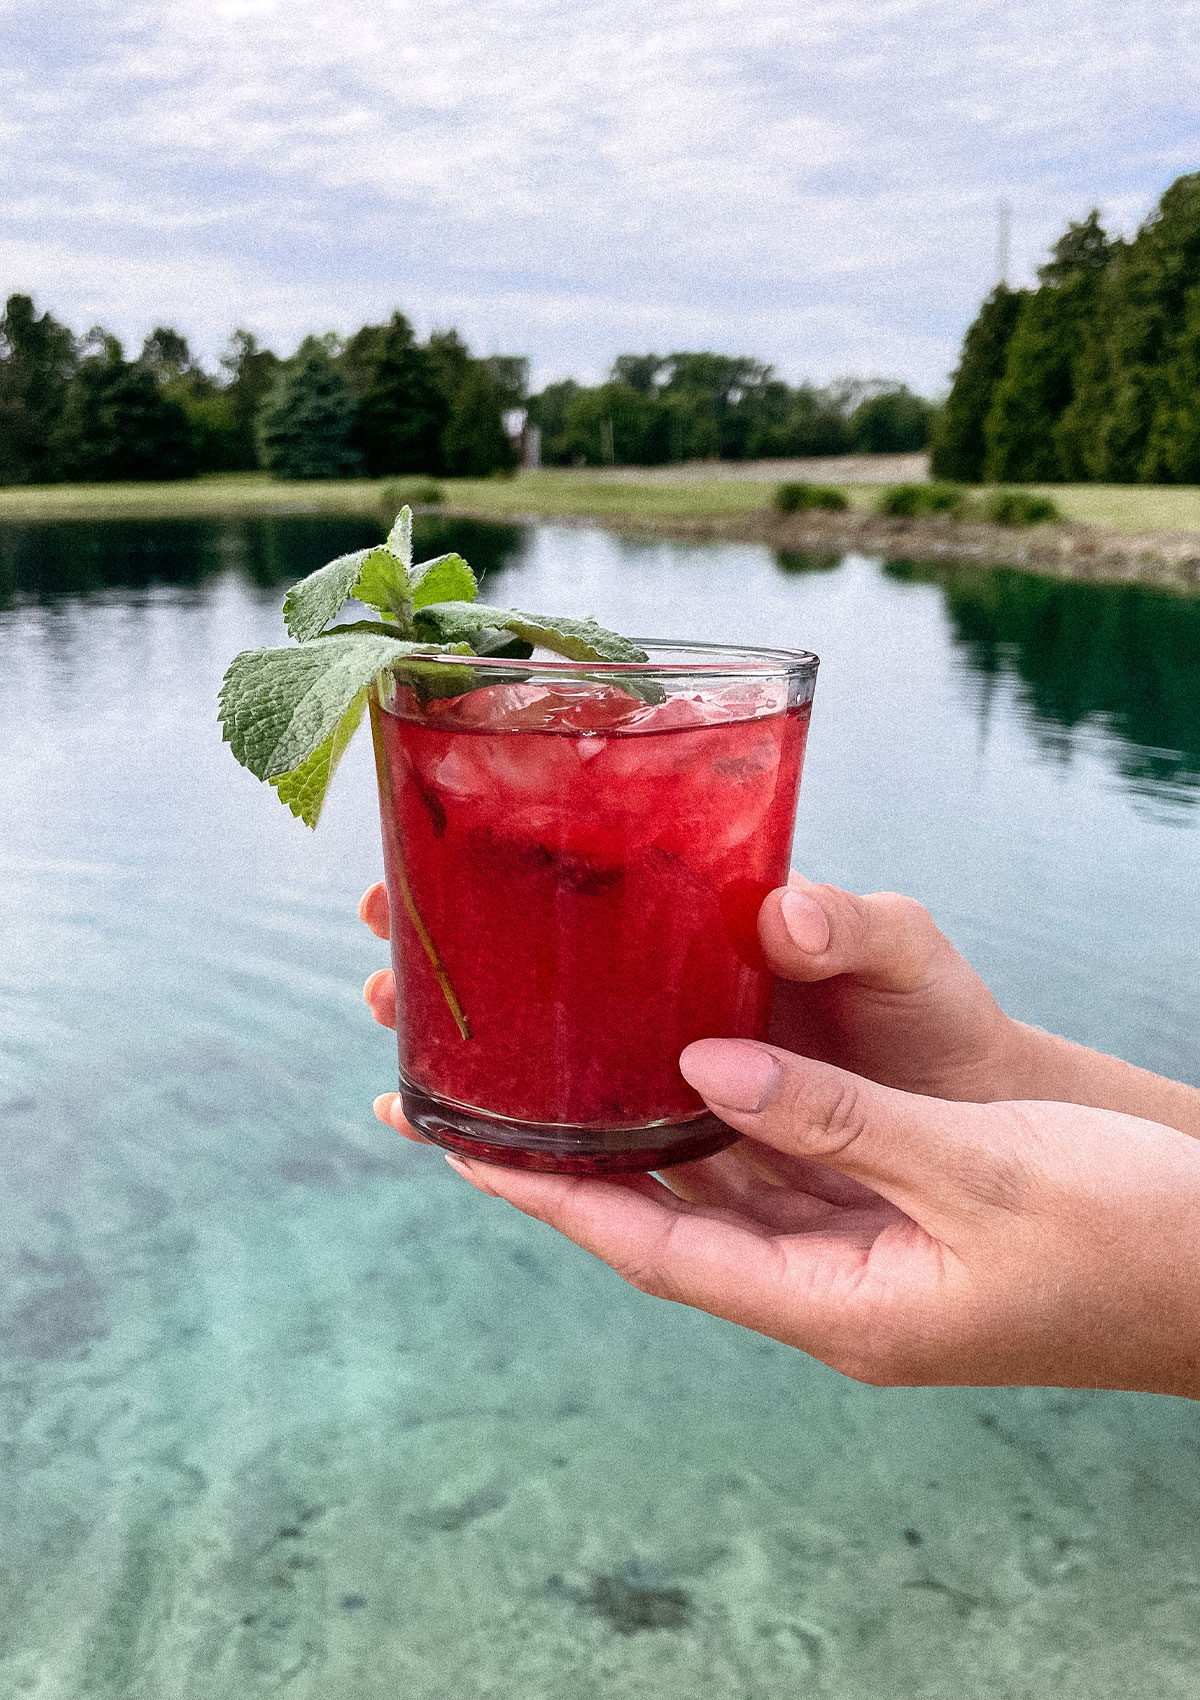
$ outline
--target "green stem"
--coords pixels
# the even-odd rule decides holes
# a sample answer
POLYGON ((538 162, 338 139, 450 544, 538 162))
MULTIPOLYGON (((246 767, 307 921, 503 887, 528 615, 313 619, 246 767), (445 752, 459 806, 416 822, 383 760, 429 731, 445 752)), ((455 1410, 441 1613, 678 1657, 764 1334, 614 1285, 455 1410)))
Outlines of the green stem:
POLYGON ((450 1012, 464 1042, 473 1038, 472 1030, 435 943, 418 909, 407 874, 402 851, 388 756, 383 742, 379 706, 374 696, 370 702, 372 733, 380 787, 384 803, 385 829, 388 833, 393 873, 399 886, 407 914, 431 964, 450 1012))

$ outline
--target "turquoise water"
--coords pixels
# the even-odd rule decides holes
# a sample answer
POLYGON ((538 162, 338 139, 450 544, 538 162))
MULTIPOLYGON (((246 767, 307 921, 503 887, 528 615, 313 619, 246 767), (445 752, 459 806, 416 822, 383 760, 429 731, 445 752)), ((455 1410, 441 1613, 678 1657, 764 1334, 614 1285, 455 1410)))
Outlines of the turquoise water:
MULTIPOLYGON (((1195 1695, 1200 1638, 1200 1414, 1184 1401, 1043 1391, 885 1392, 858 1387, 787 1349, 636 1294, 587 1256, 454 1179, 436 1155, 399 1142, 370 1117, 369 1101, 394 1075, 392 1041, 365 1016, 358 987, 384 956, 352 911, 381 863, 368 749, 350 751, 319 833, 310 837, 221 747, 212 709, 220 672, 236 648, 279 640, 282 582, 378 534, 369 524, 302 520, 0 529, 0 718, 5 756, 0 869, 0 1697, 231 1700, 282 1692, 309 1700, 710 1700, 787 1696, 1137 1699, 1195 1695)), ((585 528, 426 527, 430 553, 454 540, 486 572, 489 599, 594 615, 633 631, 811 646, 823 656, 795 853, 806 872, 863 889, 892 885, 924 899, 1014 1012, 1185 1078, 1200 1080, 1200 603, 970 570, 774 556, 759 547, 627 543, 585 528)))

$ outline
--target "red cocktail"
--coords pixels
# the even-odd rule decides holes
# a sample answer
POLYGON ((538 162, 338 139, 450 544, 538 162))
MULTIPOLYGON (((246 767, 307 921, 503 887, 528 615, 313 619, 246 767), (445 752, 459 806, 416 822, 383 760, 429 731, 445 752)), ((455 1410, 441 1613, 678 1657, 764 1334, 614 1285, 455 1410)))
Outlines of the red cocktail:
POLYGON ((737 1137, 705 1108, 677 1069, 682 1047, 703 1036, 764 1037, 772 985, 757 945, 756 915, 764 895, 785 879, 817 661, 810 655, 650 644, 650 664, 470 662, 478 687, 456 695, 431 695, 399 683, 372 709, 392 925, 401 1085, 408 1119, 441 1146, 510 1165, 582 1173, 646 1170, 712 1153, 737 1137))

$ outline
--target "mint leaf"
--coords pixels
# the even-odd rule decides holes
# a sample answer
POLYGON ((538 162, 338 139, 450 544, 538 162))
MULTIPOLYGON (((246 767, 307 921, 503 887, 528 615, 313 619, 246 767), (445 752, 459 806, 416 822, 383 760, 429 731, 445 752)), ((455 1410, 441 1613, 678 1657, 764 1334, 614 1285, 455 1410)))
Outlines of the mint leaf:
POLYGON ((386 547, 399 558, 407 573, 412 571, 412 540, 413 518, 411 508, 405 503, 398 514, 394 525, 386 540, 386 547))
POLYGON ((471 636, 470 646, 478 657, 528 659, 533 655, 533 645, 499 628, 485 627, 471 636))
POLYGON ((423 563, 409 571, 414 607, 419 608, 429 604, 453 601, 473 602, 478 594, 477 580, 465 559, 456 553, 450 553, 423 563))
POLYGON ((281 801, 310 828, 316 827, 331 778, 341 757, 358 727, 368 696, 368 689, 362 689, 353 699, 333 731, 304 762, 290 771, 269 779, 281 801))
POLYGON ((412 608, 407 572, 401 559, 383 545, 339 557, 292 586, 285 597, 283 611, 288 633, 302 644, 318 636, 338 613, 351 596, 402 622, 407 630, 412 608))
POLYGON ((385 545, 369 552, 364 560, 359 578, 351 593, 357 600, 380 611, 388 618, 396 620, 404 629, 406 636, 411 630, 413 603, 407 567, 403 559, 385 545))
POLYGON ((415 611, 414 622, 419 635, 443 642, 466 638, 487 628, 505 629, 530 644, 539 645, 578 661, 647 661, 646 652, 619 635, 599 626, 594 620, 531 614, 479 604, 448 601, 421 607, 415 611))
POLYGON ((302 767, 335 732, 357 696, 402 658, 429 652, 429 648, 382 635, 360 632, 344 635, 331 633, 321 641, 291 647, 241 652, 228 667, 220 695, 220 714, 225 736, 237 760, 263 781, 277 778, 302 767))

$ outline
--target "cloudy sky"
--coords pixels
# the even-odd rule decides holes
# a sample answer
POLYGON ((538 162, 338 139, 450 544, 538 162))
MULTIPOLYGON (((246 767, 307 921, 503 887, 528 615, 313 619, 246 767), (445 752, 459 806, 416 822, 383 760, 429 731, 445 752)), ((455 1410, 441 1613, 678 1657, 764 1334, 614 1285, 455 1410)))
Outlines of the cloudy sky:
POLYGON ((528 352, 538 379, 600 376, 618 351, 709 347, 767 358, 787 378, 892 375, 932 393, 943 386, 965 325, 994 279, 997 199, 1012 202, 1012 276, 1025 281, 1065 222, 1098 202, 1113 226, 1131 231, 1175 175, 1200 168, 1199 0, 571 0, 0 0, 0 290, 26 289, 80 329, 100 320, 134 343, 157 321, 177 324, 210 359, 237 322, 288 352, 308 329, 348 330, 401 306, 421 329, 455 323, 479 352, 528 352))

